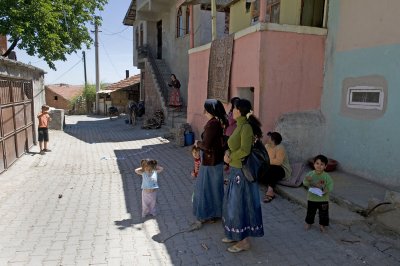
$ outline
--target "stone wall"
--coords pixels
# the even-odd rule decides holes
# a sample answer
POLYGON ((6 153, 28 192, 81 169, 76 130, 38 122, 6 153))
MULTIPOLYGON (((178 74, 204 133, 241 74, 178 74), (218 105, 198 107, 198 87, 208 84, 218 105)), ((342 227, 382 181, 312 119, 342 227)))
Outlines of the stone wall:
POLYGON ((62 109, 54 109, 49 112, 52 120, 50 121, 49 128, 52 129, 59 130, 63 130, 64 126, 64 120, 65 122, 64 115, 64 110, 62 109))
POLYGON ((323 152, 323 140, 326 128, 325 119, 322 113, 318 110, 311 111, 288 113, 283 115, 279 118, 274 131, 279 132, 282 136, 282 142, 288 154, 289 159, 291 163, 300 162, 305 162, 308 158, 313 157, 323 152))

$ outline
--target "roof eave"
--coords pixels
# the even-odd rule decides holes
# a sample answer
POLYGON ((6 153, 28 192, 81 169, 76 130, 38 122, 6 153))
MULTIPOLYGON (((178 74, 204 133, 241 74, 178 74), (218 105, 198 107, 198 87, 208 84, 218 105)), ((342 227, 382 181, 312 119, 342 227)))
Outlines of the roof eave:
POLYGON ((136 0, 132 0, 129 7, 123 20, 123 24, 127 26, 133 26, 136 20, 136 0))

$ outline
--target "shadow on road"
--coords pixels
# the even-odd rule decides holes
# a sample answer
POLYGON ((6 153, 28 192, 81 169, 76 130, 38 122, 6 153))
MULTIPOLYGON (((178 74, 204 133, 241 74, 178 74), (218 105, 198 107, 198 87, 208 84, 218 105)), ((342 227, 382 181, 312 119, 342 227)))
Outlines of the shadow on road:
POLYGON ((86 116, 90 120, 86 121, 79 121, 76 123, 71 123, 67 121, 64 130, 64 132, 89 144, 112 142, 120 142, 138 140, 144 140, 156 136, 161 136, 165 134, 164 128, 152 130, 141 129, 141 123, 138 123, 134 126, 125 123, 125 118, 121 117, 117 119, 109 119, 108 117, 90 116, 86 116), (81 130, 83 129, 91 129, 89 130, 81 130))

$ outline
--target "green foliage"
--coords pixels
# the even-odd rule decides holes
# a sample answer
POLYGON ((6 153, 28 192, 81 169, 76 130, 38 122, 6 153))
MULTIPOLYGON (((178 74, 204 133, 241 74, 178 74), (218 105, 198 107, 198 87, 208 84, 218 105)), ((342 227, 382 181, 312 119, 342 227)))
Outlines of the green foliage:
POLYGON ((82 49, 82 44, 89 48, 92 42, 87 26, 91 27, 90 23, 93 25, 101 22, 101 18, 95 16, 95 12, 103 9, 108 0, 0 0, 0 35, 9 36, 10 41, 17 44, 18 48, 24 50, 31 56, 36 55, 46 61, 50 68, 55 69, 54 61, 60 60, 65 61, 66 55, 82 49))
POLYGON ((85 86, 82 95, 86 100, 88 102, 95 102, 96 98, 96 86, 92 84, 88 84, 86 85, 85 86))

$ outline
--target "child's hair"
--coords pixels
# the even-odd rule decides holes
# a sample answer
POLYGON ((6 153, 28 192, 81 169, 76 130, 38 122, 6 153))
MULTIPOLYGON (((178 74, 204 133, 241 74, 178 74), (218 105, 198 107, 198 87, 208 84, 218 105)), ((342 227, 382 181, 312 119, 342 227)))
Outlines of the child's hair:
POLYGON ((50 108, 48 105, 44 104, 44 106, 43 104, 41 108, 47 110, 50 108))
POLYGON ((158 162, 156 160, 152 159, 142 159, 141 162, 141 166, 144 171, 145 166, 146 167, 152 168, 150 169, 152 170, 156 170, 158 162))
POLYGON ((271 140, 276 144, 274 145, 279 145, 282 141, 282 137, 280 133, 276 132, 269 132, 268 131, 267 136, 270 136, 271 140))
POLYGON ((328 164, 328 158, 325 156, 321 154, 316 156, 315 156, 313 161, 314 163, 318 160, 319 160, 326 165, 328 164))
POLYGON ((199 152, 200 150, 200 148, 196 146, 193 146, 191 150, 192 154, 194 152, 199 152))

